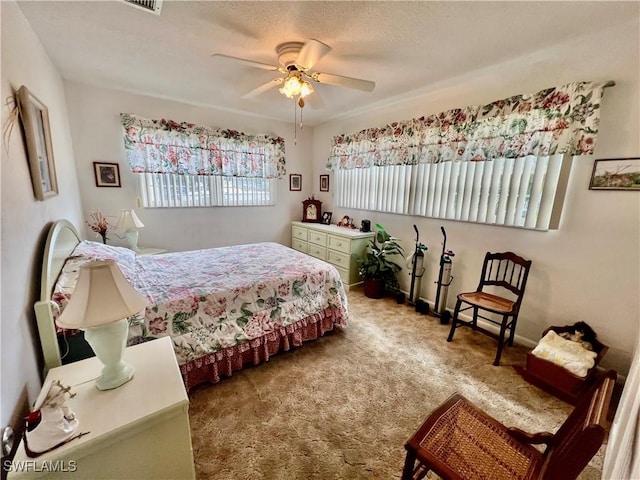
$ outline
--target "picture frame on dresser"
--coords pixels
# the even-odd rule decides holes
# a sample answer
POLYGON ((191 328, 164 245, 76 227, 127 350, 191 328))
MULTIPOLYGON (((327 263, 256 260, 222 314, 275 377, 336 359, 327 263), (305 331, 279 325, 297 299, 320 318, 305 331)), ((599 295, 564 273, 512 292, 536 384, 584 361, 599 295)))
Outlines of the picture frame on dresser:
POLYGON ((58 186, 52 144, 48 108, 31 93, 27 87, 23 85, 18 90, 16 94, 18 109, 24 133, 30 172, 34 194, 37 200, 42 201, 58 194, 58 186))
POLYGON ((332 212, 331 212, 326 211, 322 213, 321 222, 322 224, 329 225, 331 224, 332 212))

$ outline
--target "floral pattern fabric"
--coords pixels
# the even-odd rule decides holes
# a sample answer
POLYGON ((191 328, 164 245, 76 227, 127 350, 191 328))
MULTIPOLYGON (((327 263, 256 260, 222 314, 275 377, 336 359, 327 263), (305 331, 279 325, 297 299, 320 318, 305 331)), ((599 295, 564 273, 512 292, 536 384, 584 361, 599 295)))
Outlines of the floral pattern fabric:
POLYGON ((614 83, 577 82, 560 87, 549 88, 532 95, 518 95, 483 106, 471 106, 400 122, 394 122, 382 128, 369 128, 353 134, 344 134, 334 137, 327 165, 328 170, 367 168, 375 166, 406 165, 452 161, 484 161, 499 158, 520 158, 528 155, 545 156, 559 154, 584 155, 593 153, 600 120, 600 104, 604 88, 614 83))
POLYGON ((165 119, 153 120, 131 114, 123 113, 121 119, 124 131, 124 145, 129 166, 134 173, 167 173, 197 175, 213 175, 264 178, 282 178, 285 174, 285 144, 283 138, 264 135, 248 135, 234 130, 209 128, 185 122, 177 122, 165 119))
POLYGON ((139 257, 126 248, 111 247, 94 242, 82 242, 67 262, 70 266, 60 278, 65 280, 65 286, 56 285, 56 290, 65 294, 57 297, 63 309, 75 286, 79 262, 117 256, 112 252, 121 250, 122 255, 116 260, 128 280, 149 302, 144 314, 129 318, 129 344, 135 344, 171 335, 178 361, 180 365, 271 334, 285 335, 287 328, 302 321, 320 321, 329 311, 334 324, 346 326, 348 320, 347 299, 338 271, 327 263, 275 243, 262 243, 139 257))

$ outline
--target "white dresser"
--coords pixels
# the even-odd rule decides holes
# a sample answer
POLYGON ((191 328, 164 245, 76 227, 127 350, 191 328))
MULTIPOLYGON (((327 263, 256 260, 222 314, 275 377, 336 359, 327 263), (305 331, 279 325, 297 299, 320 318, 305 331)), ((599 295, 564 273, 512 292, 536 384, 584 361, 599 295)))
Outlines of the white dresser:
POLYGON ((27 457, 21 442, 8 475, 9 479, 53 478, 106 479, 194 479, 195 475, 188 414, 189 403, 170 338, 165 337, 127 348, 123 357, 135 368, 134 378, 119 388, 103 391, 96 390, 94 379, 100 375, 103 366, 96 357, 51 369, 46 380, 56 379, 71 387, 76 396, 68 400, 67 404, 79 419, 78 432, 91 432, 33 460, 27 457))
POLYGON ((292 225, 292 248, 326 261, 336 267, 340 274, 344 284, 347 289, 361 282, 358 272, 358 265, 353 255, 364 255, 366 251, 369 240, 373 238, 374 232, 363 232, 334 225, 326 225, 318 223, 310 223, 294 221, 292 225))

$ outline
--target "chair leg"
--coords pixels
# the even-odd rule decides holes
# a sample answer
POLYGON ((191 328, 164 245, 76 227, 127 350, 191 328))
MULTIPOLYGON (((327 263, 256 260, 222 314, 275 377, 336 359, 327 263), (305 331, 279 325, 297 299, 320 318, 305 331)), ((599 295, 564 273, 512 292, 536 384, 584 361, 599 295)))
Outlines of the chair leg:
POLYGON ((498 346, 496 356, 493 363, 494 366, 499 366, 503 347, 505 342, 504 338, 508 320, 508 316, 504 316, 501 326, 498 341, 498 346))
POLYGON ((477 329, 478 310, 478 308, 474 306, 473 310, 472 329, 474 331, 478 330, 477 329))
POLYGON ((451 342, 453 338, 457 323, 458 323, 458 317, 460 309, 461 304, 461 300, 457 300, 456 304, 452 318, 452 325, 447 340, 449 342, 451 342))
POLYGON ((509 346, 513 346, 515 334, 517 320, 517 316, 516 314, 513 318, 511 325, 509 339, 509 346))
POLYGON ((406 458, 402 475, 402 480, 412 480, 413 478, 414 467, 416 459, 415 453, 410 450, 407 450, 406 458))

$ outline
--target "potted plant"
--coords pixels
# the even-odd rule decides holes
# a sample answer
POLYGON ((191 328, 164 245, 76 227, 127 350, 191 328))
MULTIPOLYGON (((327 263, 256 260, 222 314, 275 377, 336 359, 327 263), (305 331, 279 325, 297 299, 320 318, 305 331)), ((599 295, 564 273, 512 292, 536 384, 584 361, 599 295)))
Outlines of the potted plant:
POLYGON ((381 225, 376 224, 377 232, 373 238, 369 243, 365 256, 354 255, 359 267, 359 273, 364 282, 364 292, 366 297, 373 298, 381 298, 386 291, 399 292, 399 286, 396 274, 403 268, 398 264, 388 259, 389 256, 396 255, 404 256, 404 252, 402 248, 399 244, 399 239, 390 235, 381 225))

